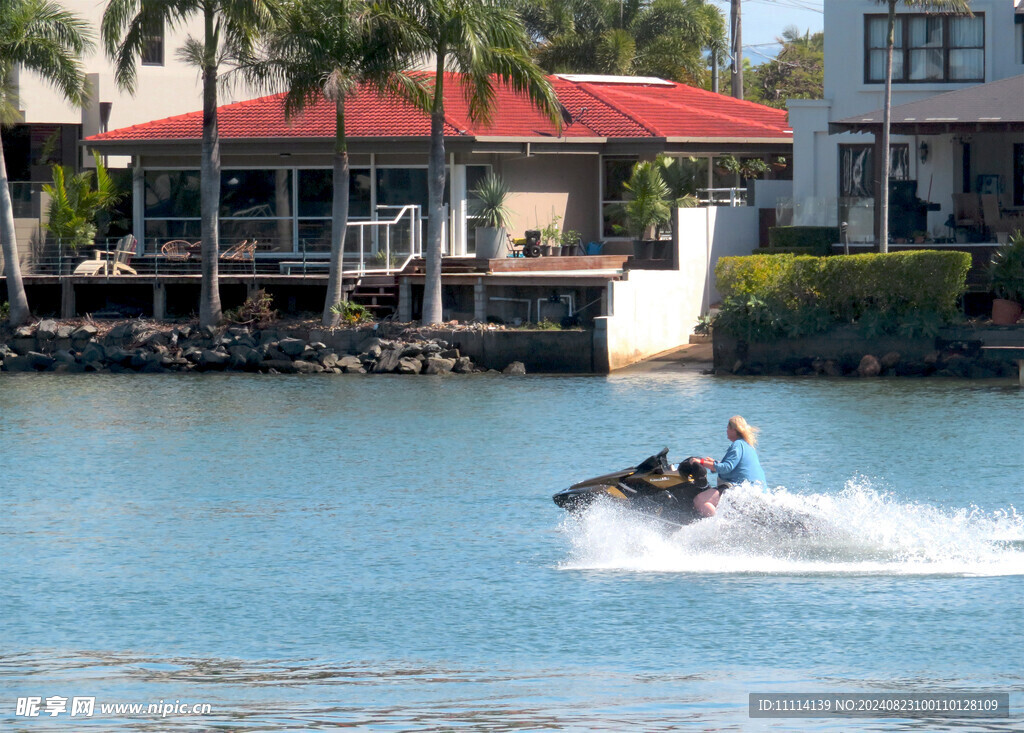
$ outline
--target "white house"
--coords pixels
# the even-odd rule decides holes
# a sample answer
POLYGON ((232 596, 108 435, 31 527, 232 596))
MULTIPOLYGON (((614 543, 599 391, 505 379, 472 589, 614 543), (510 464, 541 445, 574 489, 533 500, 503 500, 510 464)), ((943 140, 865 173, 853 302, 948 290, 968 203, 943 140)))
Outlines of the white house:
MULTIPOLYGON (((973 17, 922 13, 902 4, 898 6, 892 87, 893 133, 891 144, 892 177, 904 195, 934 204, 907 219, 936 238, 950 236, 946 224, 954 206, 954 193, 997 193, 1004 213, 1024 209, 1024 97, 1015 92, 1020 83, 1010 82, 968 94, 951 94, 1024 75, 1024 0, 972 0, 973 17)), ((872 0, 824 0, 825 61, 824 100, 790 100, 790 121, 794 134, 794 202, 796 223, 831 224, 850 222, 850 241, 874 242, 875 136, 882 119, 886 56, 887 7, 872 0)))

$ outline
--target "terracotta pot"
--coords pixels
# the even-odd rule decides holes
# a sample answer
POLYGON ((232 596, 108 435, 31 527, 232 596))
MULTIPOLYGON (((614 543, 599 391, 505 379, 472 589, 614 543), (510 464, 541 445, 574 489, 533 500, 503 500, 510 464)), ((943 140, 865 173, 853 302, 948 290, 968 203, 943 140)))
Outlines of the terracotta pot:
POLYGON ((993 299, 992 312, 992 322, 996 325, 1011 325, 1015 324, 1022 314, 1022 306, 1014 301, 999 298, 993 299))

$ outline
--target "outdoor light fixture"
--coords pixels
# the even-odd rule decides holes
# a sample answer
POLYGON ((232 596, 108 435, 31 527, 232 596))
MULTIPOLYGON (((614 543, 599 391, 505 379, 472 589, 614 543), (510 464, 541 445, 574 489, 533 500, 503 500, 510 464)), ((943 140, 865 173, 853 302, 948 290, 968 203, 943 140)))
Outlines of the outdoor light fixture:
POLYGON ((919 146, 919 157, 921 164, 927 161, 929 153, 929 147, 927 142, 922 141, 919 146))

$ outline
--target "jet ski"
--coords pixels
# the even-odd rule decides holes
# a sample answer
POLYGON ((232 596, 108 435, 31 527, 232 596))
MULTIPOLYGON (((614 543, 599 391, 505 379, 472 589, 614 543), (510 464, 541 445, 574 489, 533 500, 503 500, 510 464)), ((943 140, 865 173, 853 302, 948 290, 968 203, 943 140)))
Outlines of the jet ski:
POLYGON ((582 512, 596 501, 605 501, 637 511, 669 524, 682 525, 691 523, 703 517, 694 509, 693 501, 697 494, 708 488, 707 471, 695 458, 689 458, 676 466, 667 462, 668 448, 664 448, 660 453, 650 456, 635 466, 579 482, 555 494, 552 499, 556 505, 571 512, 582 512))

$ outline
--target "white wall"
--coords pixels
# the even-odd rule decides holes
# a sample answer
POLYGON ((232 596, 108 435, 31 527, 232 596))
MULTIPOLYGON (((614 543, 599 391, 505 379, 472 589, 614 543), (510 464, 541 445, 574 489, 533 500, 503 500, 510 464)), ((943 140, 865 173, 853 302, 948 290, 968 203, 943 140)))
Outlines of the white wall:
POLYGON ((758 209, 751 207, 710 207, 677 210, 674 224, 678 232, 678 271, 630 270, 625 280, 609 282, 608 307, 609 316, 595 319, 596 337, 606 339, 610 370, 617 369, 687 343, 699 316, 708 312, 709 306, 720 299, 714 285, 714 266, 719 257, 751 254, 758 246, 758 209))

